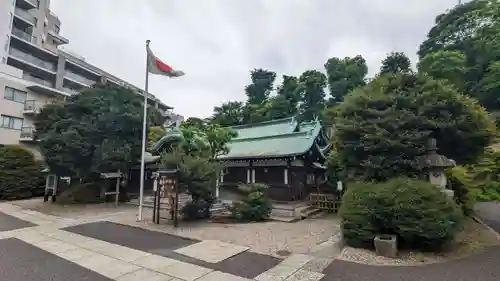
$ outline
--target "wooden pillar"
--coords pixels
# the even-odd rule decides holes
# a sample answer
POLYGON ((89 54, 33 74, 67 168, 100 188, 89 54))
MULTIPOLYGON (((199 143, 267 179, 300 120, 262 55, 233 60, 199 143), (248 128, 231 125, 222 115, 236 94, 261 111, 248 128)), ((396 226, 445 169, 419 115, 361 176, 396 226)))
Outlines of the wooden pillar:
POLYGON ((286 186, 289 182, 288 173, 288 167, 285 167, 284 170, 284 184, 286 184, 286 186))
POLYGON ((249 167, 247 169, 247 183, 251 183, 251 173, 252 175, 251 169, 253 168, 249 167))
POLYGON ((255 170, 253 167, 251 170, 251 182, 254 183, 255 183, 255 170))

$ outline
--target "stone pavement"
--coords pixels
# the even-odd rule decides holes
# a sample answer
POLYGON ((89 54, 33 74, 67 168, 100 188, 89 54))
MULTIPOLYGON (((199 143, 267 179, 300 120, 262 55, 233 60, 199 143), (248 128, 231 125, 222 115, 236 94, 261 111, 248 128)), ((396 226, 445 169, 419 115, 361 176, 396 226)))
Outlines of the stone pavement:
MULTIPOLYGON (((65 219, 25 210, 12 205, 3 203, 0 207, 1 218, 15 222, 6 231, 0 232, 0 241, 12 248, 20 246, 29 249, 18 254, 24 262, 24 269, 29 276, 38 276, 37 280, 119 280, 123 281, 142 280, 199 281, 242 280, 306 280, 317 281, 325 276, 321 272, 331 260, 304 255, 292 255, 285 259, 253 252, 246 247, 214 240, 205 240, 201 241, 110 222, 103 218, 79 219, 65 219), (36 258, 35 252, 44 254, 45 258, 36 258), (74 276, 70 277, 60 268, 65 268, 74 276), (14 217, 25 220, 25 224, 21 225, 14 217), (55 263, 62 265, 52 268, 48 265, 55 263), (38 274, 47 271, 53 275, 38 274), (65 267, 63 261, 71 265, 65 267), (44 263, 35 261, 44 259, 44 263)), ((24 270, 7 273, 10 281, 31 280, 16 273, 24 270)), ((4 268, 4 263, 12 268, 13 262, 0 260, 0 267, 4 268)), ((9 256, 4 256, 9 261, 9 256)))
MULTIPOLYGON (((497 264, 500 259, 500 247, 496 247, 475 256, 450 262, 411 267, 401 266, 386 267, 365 265, 328 258, 299 254, 293 254, 286 258, 279 258, 254 252, 247 247, 214 240, 196 240, 109 221, 106 217, 98 217, 78 219, 64 219, 31 211, 27 211, 3 202, 0 206, 0 269, 0 280, 18 281, 109 280, 132 281, 136 280, 193 281, 275 281, 376 281, 380 280, 389 281, 403 280, 414 281, 468 281, 472 280, 491 281, 500 280, 500 268, 497 264)), ((500 222, 500 204, 490 207, 489 220, 500 222)))

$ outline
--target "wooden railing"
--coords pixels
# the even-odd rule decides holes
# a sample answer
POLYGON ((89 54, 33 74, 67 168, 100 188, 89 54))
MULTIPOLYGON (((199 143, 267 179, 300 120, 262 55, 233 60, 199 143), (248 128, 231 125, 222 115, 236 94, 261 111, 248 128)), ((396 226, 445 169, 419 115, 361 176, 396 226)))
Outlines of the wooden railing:
POLYGON ((310 195, 309 193, 309 199, 311 203, 311 205, 318 209, 330 212, 336 213, 340 207, 340 200, 336 195, 332 194, 315 193, 311 193, 310 195))

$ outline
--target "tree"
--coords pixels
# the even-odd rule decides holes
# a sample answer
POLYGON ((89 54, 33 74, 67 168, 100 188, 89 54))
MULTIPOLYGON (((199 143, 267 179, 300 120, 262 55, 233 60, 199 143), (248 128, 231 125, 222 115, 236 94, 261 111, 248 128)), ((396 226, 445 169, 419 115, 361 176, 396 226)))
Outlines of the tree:
POLYGON ((0 200, 9 200, 29 198, 39 194, 39 190, 44 188, 38 184, 40 184, 40 179, 43 178, 42 171, 42 165, 36 161, 32 152, 18 145, 0 145, 0 200))
POLYGON ((420 173, 417 164, 417 157, 424 153, 427 140, 431 137, 436 138, 440 153, 454 160, 459 164, 473 163, 495 137, 496 129, 491 116, 473 99, 458 93, 448 83, 434 80, 427 75, 406 73, 380 75, 366 86, 353 91, 338 108, 335 122, 337 143, 340 160, 347 169, 349 174, 368 180, 385 180, 392 177, 403 175, 412 176, 420 173))
POLYGON ((302 119, 307 120, 311 120, 317 117, 321 117, 323 111, 325 107, 325 93, 324 89, 327 83, 326 80, 326 76, 322 73, 318 71, 314 70, 307 70, 300 76, 299 80, 302 85, 303 93, 303 100, 301 106, 301 111, 302 119))
POLYGON ((245 92, 248 98, 248 103, 251 104, 258 105, 265 101, 269 97, 271 90, 272 92, 274 82, 276 77, 276 73, 268 70, 262 69, 254 69, 251 73, 251 79, 252 83, 245 88, 245 92))
POLYGON ((441 76, 452 77, 451 82, 458 83, 456 87, 478 99, 482 105, 491 110, 500 110, 500 105, 496 97, 500 95, 500 88, 486 76, 491 77, 491 70, 495 68, 494 64, 500 60, 500 1, 474 0, 457 6, 446 13, 440 15, 436 18, 435 25, 428 33, 427 38, 421 45, 418 54, 421 61, 432 54, 445 51, 462 53, 465 58, 465 64, 459 68, 464 70, 460 78, 456 77, 460 71, 447 66, 448 60, 440 62, 441 66, 433 67, 442 70, 453 71, 449 73, 440 73, 441 76))
POLYGON ((229 126, 240 125, 244 123, 244 114, 245 116, 244 103, 235 101, 231 101, 222 104, 221 106, 214 108, 214 113, 211 118, 211 122, 218 124, 222 126, 229 126))
POLYGON ((203 129, 206 124, 206 120, 194 117, 189 117, 188 119, 181 123, 183 124, 180 124, 184 127, 195 127, 199 129, 203 129))
POLYGON ((93 88, 88 89, 77 95, 70 96, 65 103, 50 105, 43 108, 35 123, 37 135, 43 155, 50 170, 61 176, 70 176, 80 178, 85 181, 95 180, 103 172, 124 171, 139 159, 141 152, 142 124, 142 114, 143 109, 140 98, 131 90, 107 85, 97 85, 93 88))
POLYGON ((406 72, 404 73, 411 72, 411 62, 409 58, 407 57, 405 53, 401 52, 391 52, 382 62, 381 68, 380 71, 381 74, 389 73, 406 72))
POLYGON ((150 147, 154 145, 157 142, 164 136, 165 136, 166 132, 165 128, 164 128, 160 126, 154 126, 150 128, 149 127, 148 136, 148 147, 150 147))
POLYGON ((368 70, 365 59, 359 55, 354 57, 347 57, 340 59, 335 57, 331 58, 326 62, 325 67, 328 79, 328 84, 330 92, 330 97, 327 105, 332 106, 343 101, 344 96, 357 87, 365 85, 365 80, 368 70))
POLYGON ((301 86, 297 77, 291 76, 283 75, 283 79, 282 84, 278 87, 277 92, 277 97, 275 97, 281 101, 276 101, 276 103, 280 103, 284 100, 288 101, 288 116, 296 115, 298 113, 298 109, 299 103, 302 99, 301 86))
POLYGON ((466 57, 464 53, 457 51, 447 51, 443 50, 428 54, 420 60, 417 66, 419 72, 424 72, 436 79, 443 79, 448 81, 457 87, 461 91, 465 90, 465 86, 463 78, 466 72, 466 57))

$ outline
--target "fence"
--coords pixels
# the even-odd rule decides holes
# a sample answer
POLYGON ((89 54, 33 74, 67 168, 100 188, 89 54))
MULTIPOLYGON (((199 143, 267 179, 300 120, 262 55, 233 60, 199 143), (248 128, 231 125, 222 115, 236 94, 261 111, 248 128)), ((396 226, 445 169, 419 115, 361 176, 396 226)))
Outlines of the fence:
POLYGON ((309 196, 310 201, 312 206, 313 206, 321 210, 332 212, 336 213, 340 207, 340 202, 341 204, 340 198, 333 194, 313 193, 312 192, 309 196))

